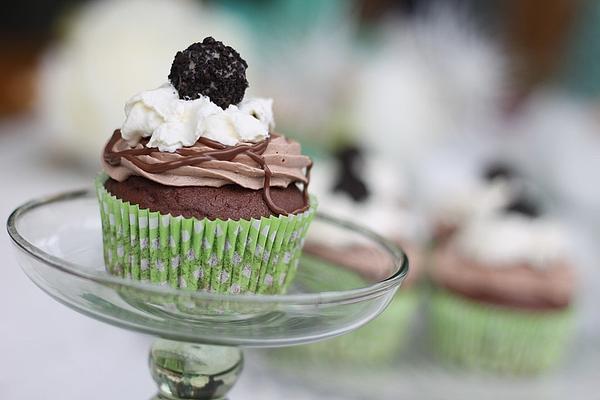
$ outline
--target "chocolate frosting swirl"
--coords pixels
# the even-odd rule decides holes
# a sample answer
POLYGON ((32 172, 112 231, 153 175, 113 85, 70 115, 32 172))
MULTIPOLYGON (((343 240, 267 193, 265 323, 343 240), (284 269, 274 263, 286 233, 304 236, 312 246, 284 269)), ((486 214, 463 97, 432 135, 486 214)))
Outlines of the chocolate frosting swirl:
POLYGON ((116 130, 104 149, 102 162, 104 169, 110 177, 118 181, 123 181, 132 175, 137 175, 168 186, 205 186, 218 187, 229 184, 234 184, 253 190, 264 189, 263 195, 266 203, 273 212, 287 214, 273 202, 270 195, 270 187, 286 187, 290 184, 297 182, 304 184, 304 193, 307 205, 302 209, 294 211, 299 213, 308 207, 308 195, 307 190, 312 162, 307 156, 302 155, 299 143, 278 135, 273 135, 265 141, 228 146, 202 137, 192 146, 179 149, 173 153, 163 152, 145 146, 148 139, 144 139, 133 148, 121 137, 120 130, 116 130))
POLYGON ((451 242, 438 250, 433 258, 436 268, 432 269, 432 280, 438 285, 456 292, 470 298, 490 303, 528 309, 549 309, 566 307, 571 303, 576 287, 576 278, 573 268, 565 261, 559 260, 553 261, 551 266, 543 270, 536 269, 524 263, 517 263, 513 266, 508 268, 495 268, 484 263, 469 258, 460 253, 456 247, 451 242))

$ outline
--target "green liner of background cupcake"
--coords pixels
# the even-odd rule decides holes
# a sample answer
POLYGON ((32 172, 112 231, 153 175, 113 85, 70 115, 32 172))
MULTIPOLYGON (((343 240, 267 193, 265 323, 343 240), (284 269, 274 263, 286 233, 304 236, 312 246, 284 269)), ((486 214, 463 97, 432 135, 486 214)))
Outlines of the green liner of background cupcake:
POLYGON ((488 370, 513 374, 531 374, 540 372, 557 365, 565 353, 565 346, 573 331, 574 312, 570 307, 556 311, 530 311, 479 303, 454 294, 448 291, 438 289, 433 292, 430 314, 431 320, 432 344, 438 354, 442 359, 454 362, 467 368, 488 370))
MULTIPOLYGON (((421 294, 413 279, 407 287, 401 287, 385 310, 373 320, 361 327, 349 333, 327 340, 305 345, 270 350, 269 354, 275 362, 282 362, 288 365, 336 365, 341 367, 360 368, 389 364, 395 361, 401 353, 405 351, 410 340, 412 323, 417 311, 421 294)), ((315 246, 310 244, 310 236, 302 258, 302 267, 304 272, 311 269, 318 269, 321 273, 335 273, 337 285, 349 288, 359 288, 371 283, 372 279, 366 279, 334 260, 341 250, 351 257, 352 249, 339 250, 329 249, 329 256, 320 251, 313 253, 315 246)), ((328 291, 318 282, 312 282, 310 291, 328 291)))
POLYGON ((110 194, 103 185, 107 177, 103 173, 95 180, 102 222, 105 260, 108 272, 115 275, 135 280, 190 290, 201 290, 218 293, 249 293, 270 294, 283 293, 294 279, 307 229, 315 214, 316 201, 312 197, 310 209, 298 214, 246 220, 216 220, 189 218, 162 214, 125 202, 110 194))
POLYGON ((520 193, 504 206, 486 215, 480 215, 461 227, 442 245, 435 250, 431 275, 434 286, 429 310, 432 346, 440 359, 467 367, 511 374, 534 374, 556 366, 564 355, 573 332, 574 298, 576 283, 575 271, 570 263, 568 239, 560 223, 542 212, 532 200, 520 193))
POLYGON ((394 297, 386 309, 376 318, 357 330, 341 336, 307 345, 284 348, 270 351, 272 358, 288 366, 292 364, 320 366, 326 365, 347 368, 367 368, 378 365, 386 365, 395 362, 400 354, 405 350, 410 338, 410 328, 419 300, 419 293, 415 290, 409 290, 394 297))

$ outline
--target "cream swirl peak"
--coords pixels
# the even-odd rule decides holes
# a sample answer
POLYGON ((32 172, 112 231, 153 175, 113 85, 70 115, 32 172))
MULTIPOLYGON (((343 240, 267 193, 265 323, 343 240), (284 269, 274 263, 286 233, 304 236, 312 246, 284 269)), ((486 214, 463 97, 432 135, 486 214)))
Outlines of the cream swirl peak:
POLYGON ((455 240, 455 244, 462 254, 491 267, 503 268, 518 265, 526 265, 532 268, 542 270, 552 268, 568 257, 569 244, 562 228, 558 222, 549 219, 531 218, 515 214, 496 215, 485 218, 477 218, 459 231, 455 240))
POLYGON ((156 89, 142 92, 134 96, 126 103, 125 110, 126 117, 121 130, 122 137, 132 147, 136 146, 142 138, 150 138, 145 146, 154 147, 164 152, 173 152, 180 148, 194 145, 201 136, 229 146, 241 143, 254 143, 266 139, 274 125, 271 99, 255 98, 244 100, 239 105, 230 105, 225 109, 220 108, 207 97, 201 95, 195 100, 181 100, 176 90, 169 82, 156 89))

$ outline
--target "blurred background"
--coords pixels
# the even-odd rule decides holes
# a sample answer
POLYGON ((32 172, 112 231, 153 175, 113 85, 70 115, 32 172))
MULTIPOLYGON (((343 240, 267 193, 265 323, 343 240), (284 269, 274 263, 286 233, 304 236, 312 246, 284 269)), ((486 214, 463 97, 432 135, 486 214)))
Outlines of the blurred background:
MULTIPOLYGON (((273 98, 277 130, 301 141, 306 152, 315 158, 315 189, 328 207, 337 207, 330 176, 353 172, 347 159, 359 162, 364 178, 370 197, 365 200, 347 192, 366 214, 370 205, 390 217, 394 238, 417 252, 426 272, 436 268, 433 256, 448 224, 460 229, 490 184, 482 178, 492 165, 500 164, 536 193, 534 200, 561 229, 570 246, 563 258, 579 277, 569 305, 574 315, 573 329, 561 358, 545 372, 529 374, 502 373, 445 362, 426 339, 433 328, 426 323, 432 283, 423 271, 414 317, 402 323, 409 326, 408 347, 366 371, 360 356, 345 364, 351 367, 331 380, 298 367, 293 353, 250 352, 246 373, 232 394, 233 398, 263 399, 364 398, 514 398, 541 399, 595 396, 600 368, 600 316, 597 311, 600 270, 596 240, 600 232, 600 187, 596 181, 600 162, 600 2, 592 0, 254 0, 189 1, 183 0, 76 1, 72 0, 6 0, 0 16, 0 212, 4 220, 13 208, 34 196, 90 185, 100 166, 100 151, 108 136, 122 123, 124 102, 135 93, 164 84, 175 52, 210 35, 236 48, 248 63, 249 95, 273 98)), ((43 395, 62 399, 149 398, 154 386, 143 366, 150 339, 90 321, 51 301, 26 280, 9 253, 7 236, 2 234, 0 245, 5 253, 5 271, 0 298, 5 311, 0 325, 1 353, 9 358, 0 367, 0 398, 38 399, 43 395), (28 355, 12 350, 14 341, 27 343, 28 355), (35 356, 35 378, 30 374, 35 356), (57 385, 68 380, 68 390, 57 385)), ((378 230, 375 216, 364 222, 378 230)), ((359 338, 345 346, 361 346, 359 338)), ((395 329, 393 323, 376 329, 395 329)), ((395 320, 390 309, 385 318, 395 320)))

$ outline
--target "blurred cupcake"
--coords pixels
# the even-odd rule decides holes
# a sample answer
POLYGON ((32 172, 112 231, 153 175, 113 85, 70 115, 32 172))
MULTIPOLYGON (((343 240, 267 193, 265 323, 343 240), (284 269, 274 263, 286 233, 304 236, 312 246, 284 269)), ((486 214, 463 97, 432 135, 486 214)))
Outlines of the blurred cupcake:
MULTIPOLYGON (((420 217, 406 205, 406 182, 392 164, 375 158, 363 159, 363 150, 355 146, 346 146, 335 154, 335 162, 320 162, 313 175, 312 190, 319 195, 319 208, 326 214, 345 220, 355 220, 358 215, 362 224, 403 248, 408 254, 410 266, 409 274, 401 289, 385 311, 374 320, 356 331, 340 337, 318 343, 280 351, 293 356, 294 361, 341 364, 348 362, 360 362, 361 366, 392 362, 406 345, 410 330, 410 320, 414 316, 418 303, 417 282, 422 270, 422 245, 425 231, 420 217)), ((384 256, 378 250, 357 242, 354 236, 340 236, 339 231, 329 232, 324 225, 315 226, 307 238, 304 255, 308 260, 312 254, 319 258, 355 271, 372 283, 388 276, 389 270, 383 261, 384 256)))
POLYGON ((538 206, 526 197, 519 196, 501 210, 472 220, 458 230, 454 236, 436 249, 431 277, 435 287, 430 307, 431 326, 434 348, 441 357, 471 367, 518 374, 535 373, 556 365, 564 352, 572 327, 572 305, 575 292, 575 273, 570 261, 569 250, 564 231, 558 222, 547 216, 542 215, 538 206))

